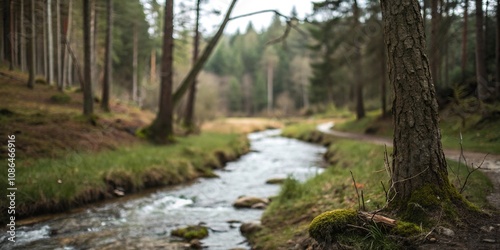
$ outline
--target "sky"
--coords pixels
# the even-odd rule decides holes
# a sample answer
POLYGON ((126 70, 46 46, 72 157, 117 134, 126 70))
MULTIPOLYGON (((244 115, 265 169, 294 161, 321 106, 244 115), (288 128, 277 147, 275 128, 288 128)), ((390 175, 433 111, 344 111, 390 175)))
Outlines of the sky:
MULTIPOLYGON (((312 12, 312 0, 238 0, 231 16, 237 16, 253 12, 270 9, 276 10, 285 15, 289 15, 291 12, 293 7, 295 6, 298 13, 298 17, 301 19, 312 12)), ((264 13, 230 21, 224 32, 227 33, 234 33, 239 29, 244 32, 250 20, 252 22, 255 28, 259 31, 268 26, 272 19, 274 13, 264 13)), ((205 9, 215 9, 220 11, 222 15, 216 16, 212 15, 201 18, 202 26, 207 32, 211 32, 219 26, 230 4, 231 0, 211 0, 202 6, 205 9)))

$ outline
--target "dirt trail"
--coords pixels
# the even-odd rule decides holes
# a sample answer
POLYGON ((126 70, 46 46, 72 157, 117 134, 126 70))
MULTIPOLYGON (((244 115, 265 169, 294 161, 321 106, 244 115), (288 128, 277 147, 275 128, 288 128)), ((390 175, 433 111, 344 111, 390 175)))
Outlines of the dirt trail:
MULTIPOLYGON (((487 198, 490 204, 494 207, 500 210, 500 155, 486 155, 485 153, 469 152, 465 151, 463 153, 469 165, 479 166, 483 161, 483 164, 480 169, 483 172, 489 177, 493 184, 494 190, 487 198)), ((323 133, 333 135, 339 137, 363 141, 374 144, 392 146, 392 139, 383 138, 369 135, 337 131, 332 129, 335 123, 331 122, 318 125, 317 130, 323 133)), ((461 155, 459 150, 455 150, 445 149, 444 151, 446 158, 457 161, 461 155)))

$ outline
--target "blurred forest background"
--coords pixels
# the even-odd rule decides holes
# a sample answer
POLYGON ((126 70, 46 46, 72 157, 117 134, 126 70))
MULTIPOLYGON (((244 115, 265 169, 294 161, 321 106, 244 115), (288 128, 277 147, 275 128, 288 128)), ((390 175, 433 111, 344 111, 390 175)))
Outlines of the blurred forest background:
MULTIPOLYGON (((197 122, 224 116, 285 116, 343 110, 355 111, 359 119, 368 111, 381 110, 384 116, 391 110, 391 93, 386 68, 380 7, 378 1, 362 1, 355 7, 348 1, 330 1, 314 3, 311 7, 311 16, 304 20, 298 20, 296 11, 275 16, 267 29, 256 30, 250 21, 246 28, 223 36, 198 78, 198 94, 196 104, 197 122)), ((477 98, 487 103, 499 98, 500 88, 498 83, 499 51, 498 1, 441 0, 437 1, 422 1, 431 67, 440 105, 454 103, 462 108, 459 113, 478 106, 477 98)), ((93 90, 95 98, 99 101, 105 75, 106 32, 109 25, 106 21, 108 11, 112 12, 112 37, 111 46, 112 80, 111 95, 113 100, 136 105, 141 108, 156 111, 158 107, 164 6, 158 0, 128 0, 114 1, 110 10, 107 1, 95 1, 91 15, 94 37, 92 44, 93 62, 93 90)), ((52 84, 65 91, 78 91, 82 80, 84 51, 82 1, 66 0, 2 0, 0 59, 4 67, 27 72, 30 50, 29 39, 32 26, 36 37, 34 48, 37 82, 52 84), (31 27, 32 13, 36 21, 31 27)), ((209 1, 177 1, 174 22, 174 90, 192 66, 197 3, 202 16, 217 16, 226 10, 213 10, 209 1)), ((200 48, 204 48, 213 35, 205 30, 200 37, 200 48)), ((185 101, 176 107, 176 119, 181 120, 186 106, 185 101)))

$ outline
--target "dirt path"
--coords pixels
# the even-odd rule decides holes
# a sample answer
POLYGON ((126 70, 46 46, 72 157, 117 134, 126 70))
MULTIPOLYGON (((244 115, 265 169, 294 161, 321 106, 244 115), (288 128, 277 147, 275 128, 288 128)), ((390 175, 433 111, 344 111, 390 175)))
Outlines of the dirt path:
MULTIPOLYGON (((492 182, 494 187, 494 190, 487 198, 490 204, 494 207, 500 210, 500 155, 486 155, 485 153, 469 152, 463 152, 464 155, 469 165, 473 164, 475 167, 483 163, 480 170, 488 176, 492 182)), ((374 144, 392 146, 392 139, 383 138, 369 135, 337 131, 332 129, 335 123, 331 122, 318 125, 317 130, 323 133, 332 135, 343 138, 347 138, 366 142, 374 144)), ((460 156, 460 150, 455 150, 445 149, 444 151, 446 158, 453 160, 458 161, 460 156)))

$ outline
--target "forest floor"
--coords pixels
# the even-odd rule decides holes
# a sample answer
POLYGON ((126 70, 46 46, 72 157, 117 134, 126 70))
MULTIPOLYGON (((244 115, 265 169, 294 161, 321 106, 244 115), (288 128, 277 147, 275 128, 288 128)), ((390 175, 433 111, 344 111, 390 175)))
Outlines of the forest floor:
MULTIPOLYGON (((500 218, 496 215, 494 219, 487 217, 483 217, 465 218, 473 227, 468 227, 464 230, 455 230, 455 236, 445 236, 441 235, 439 242, 435 237, 435 241, 420 245, 418 249, 499 249, 500 243, 498 235, 500 235, 500 218), (472 243, 481 238, 483 242, 472 243)), ((478 167, 490 180, 493 185, 493 189, 487 197, 489 204, 496 210, 495 213, 500 213, 500 155, 496 155, 485 153, 474 152, 452 149, 444 149, 445 156, 449 159, 458 162, 459 158, 463 162, 465 158, 468 165, 478 167)), ((392 147, 393 141, 385 137, 363 134, 344 132, 335 130, 334 122, 319 124, 316 129, 323 133, 332 135, 337 137, 344 138, 392 147)))

